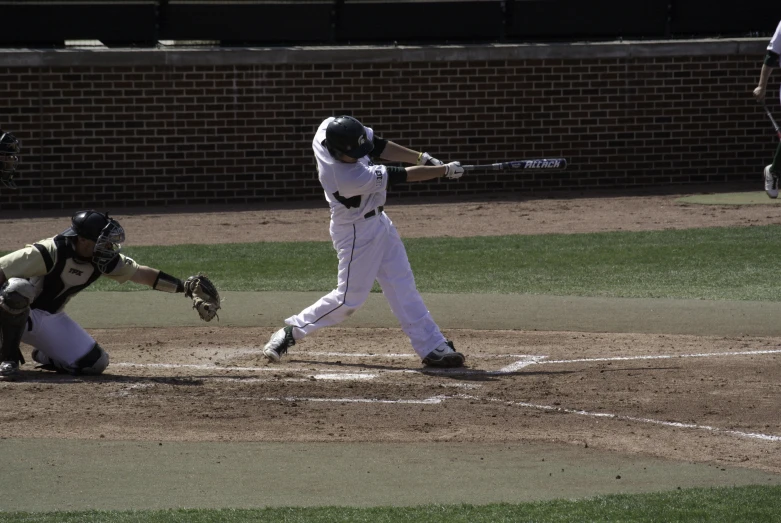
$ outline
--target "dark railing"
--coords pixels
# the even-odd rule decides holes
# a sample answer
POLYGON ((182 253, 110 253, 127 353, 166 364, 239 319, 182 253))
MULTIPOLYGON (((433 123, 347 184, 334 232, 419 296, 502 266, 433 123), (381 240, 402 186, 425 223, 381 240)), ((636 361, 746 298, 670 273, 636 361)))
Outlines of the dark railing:
POLYGON ((218 42, 222 46, 275 45, 412 44, 513 42, 755 36, 769 34, 774 29, 780 14, 778 0, 743 0, 739 9, 721 7, 728 3, 709 0, 462 0, 449 1, 429 0, 312 0, 308 1, 226 0, 215 1, 203 0, 0 0, 4 23, 0 36, 0 45, 60 47, 68 40, 99 40, 107 46, 156 46, 161 40, 218 42))

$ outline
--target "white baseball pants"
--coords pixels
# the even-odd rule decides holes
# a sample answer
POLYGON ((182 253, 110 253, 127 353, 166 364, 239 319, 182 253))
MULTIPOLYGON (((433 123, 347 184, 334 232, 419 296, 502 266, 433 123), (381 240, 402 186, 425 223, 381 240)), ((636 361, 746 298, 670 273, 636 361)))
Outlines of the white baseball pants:
POLYGON ((96 341, 79 325, 64 312, 52 314, 38 309, 32 309, 21 340, 39 350, 50 359, 70 367, 92 350, 96 341))
POLYGON ((393 313, 399 321, 402 329, 409 338, 415 352, 422 358, 446 340, 431 316, 416 288, 414 278, 404 246, 395 227, 383 211, 374 216, 348 225, 331 225, 331 237, 338 256, 338 283, 337 288, 298 314, 287 318, 285 322, 296 327, 293 334, 296 340, 321 328, 339 324, 350 316, 365 303, 375 280, 379 283, 393 313))

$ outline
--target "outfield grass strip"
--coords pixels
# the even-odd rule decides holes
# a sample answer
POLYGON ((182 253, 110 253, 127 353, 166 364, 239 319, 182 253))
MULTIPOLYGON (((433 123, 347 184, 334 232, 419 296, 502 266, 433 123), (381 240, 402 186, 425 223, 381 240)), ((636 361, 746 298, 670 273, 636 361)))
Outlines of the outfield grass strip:
MULTIPOLYGON (((781 271, 781 225, 659 231, 458 238, 415 238, 404 241, 420 292, 441 293, 488 293, 607 297, 779 301, 779 292, 771 277, 781 271)), ((331 291, 336 285, 337 259, 330 242, 297 242, 139 247, 128 246, 126 253, 143 264, 152 266, 183 278, 201 271, 206 272, 223 291, 331 291)), ((102 278, 90 290, 137 290, 145 288, 135 284, 119 285, 102 278)))
MULTIPOLYGON (((781 226, 769 226, 637 232, 615 232, 587 234, 458 238, 418 238, 405 241, 420 292, 532 294, 570 296, 778 301, 779 293, 769 276, 781 271, 781 226)), ((183 277, 202 270, 208 273, 222 289, 241 291, 329 291, 336 286, 337 258, 329 241, 296 243, 276 243, 230 244, 218 246, 186 245, 163 247, 130 247, 126 251, 141 262, 183 277)), ((140 289, 136 284, 118 285, 101 279, 94 289, 140 289)))
POLYGON ((732 488, 713 488, 674 490, 658 493, 626 495, 611 495, 579 500, 560 500, 515 504, 465 505, 432 505, 413 507, 346 508, 342 507, 198 510, 53 512, 47 513, 0 513, 0 521, 11 523, 90 523, 95 522, 132 523, 239 523, 250 522, 283 523, 403 523, 419 522, 432 523, 499 523, 504 522, 573 523, 619 521, 629 523, 689 523, 706 521, 710 523, 776 523, 781 510, 781 487, 769 486, 749 486, 732 488))

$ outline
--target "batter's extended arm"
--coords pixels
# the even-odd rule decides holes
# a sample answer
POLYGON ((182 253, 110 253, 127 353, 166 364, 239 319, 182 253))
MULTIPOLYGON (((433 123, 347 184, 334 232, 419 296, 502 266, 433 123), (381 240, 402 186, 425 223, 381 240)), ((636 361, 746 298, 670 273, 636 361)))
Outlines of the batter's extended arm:
POLYGON ((429 153, 423 152, 418 152, 404 147, 390 141, 385 141, 383 150, 379 156, 383 160, 403 163, 421 166, 439 166, 444 163, 433 157, 429 153))
POLYGON ((764 100, 767 86, 770 75, 772 71, 772 66, 766 65, 768 64, 763 64, 760 75, 760 78, 757 86, 753 92, 754 97, 758 100, 764 100))
POLYGON ((386 161, 397 162, 408 164, 417 164, 419 156, 423 153, 417 152, 399 145, 389 140, 385 148, 381 154, 381 158, 386 161))
POLYGON ((423 181, 429 180, 445 176, 450 179, 455 179, 460 178, 465 171, 459 162, 451 162, 440 166, 415 166, 406 168, 408 182, 423 181))

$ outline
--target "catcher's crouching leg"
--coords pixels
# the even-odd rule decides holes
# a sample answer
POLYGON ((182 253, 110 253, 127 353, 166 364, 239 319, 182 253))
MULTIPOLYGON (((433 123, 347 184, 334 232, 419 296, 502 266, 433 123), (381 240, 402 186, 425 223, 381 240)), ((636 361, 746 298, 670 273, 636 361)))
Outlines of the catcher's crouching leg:
POLYGON ((20 348, 21 339, 30 313, 30 306, 35 296, 34 286, 27 280, 19 278, 10 278, 0 289, 0 335, 1 339, 0 352, 0 379, 13 379, 18 375, 19 363, 25 363, 20 348))
POLYGON ((63 362, 52 359, 37 349, 33 350, 32 356, 35 361, 40 364, 40 369, 75 375, 101 375, 109 365, 109 356, 98 343, 95 343, 91 350, 72 365, 68 365, 63 362))

